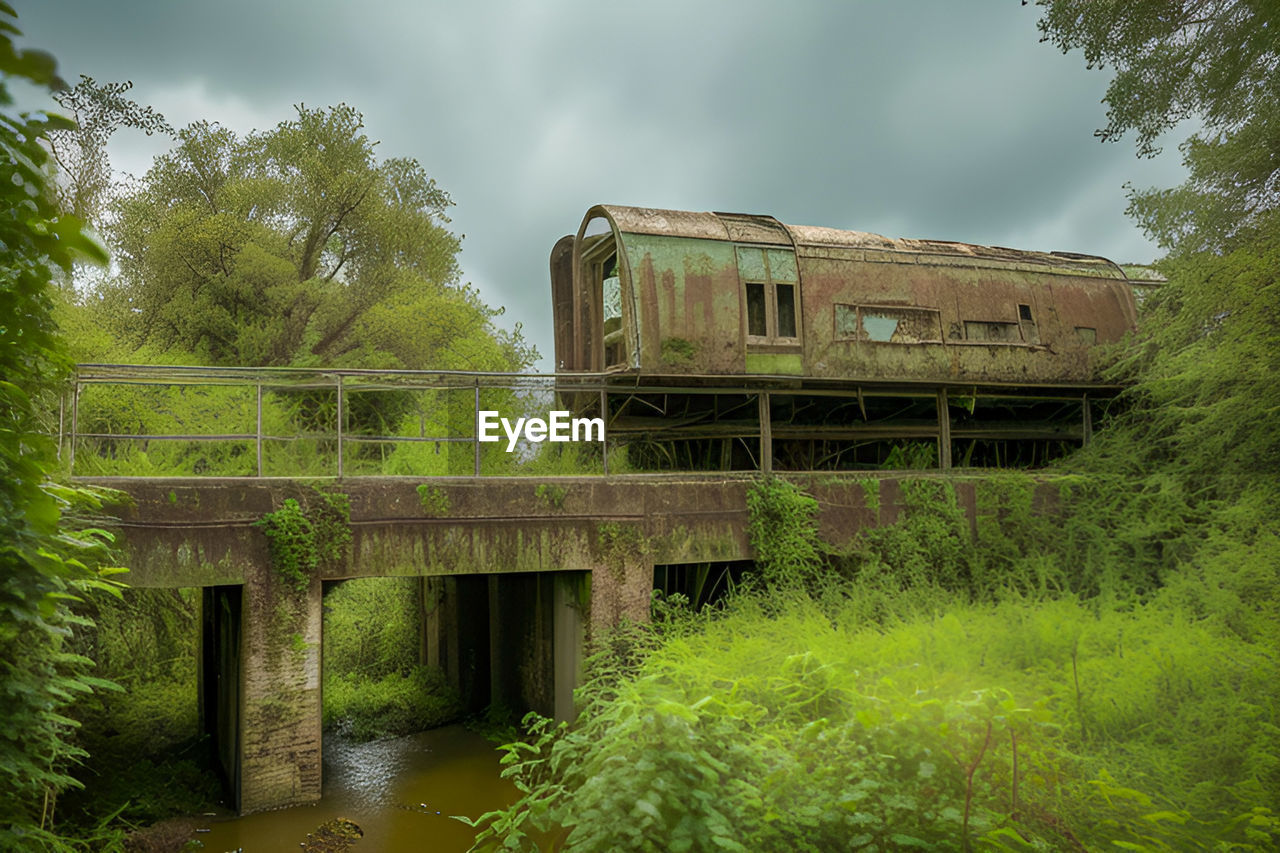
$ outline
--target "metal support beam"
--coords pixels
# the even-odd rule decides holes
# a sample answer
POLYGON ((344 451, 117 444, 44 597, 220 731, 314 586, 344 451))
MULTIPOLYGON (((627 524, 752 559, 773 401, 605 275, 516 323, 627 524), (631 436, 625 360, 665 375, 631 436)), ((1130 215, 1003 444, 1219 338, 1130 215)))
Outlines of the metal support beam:
POLYGON ((263 395, 262 384, 257 384, 256 389, 256 467, 258 477, 263 477, 263 409, 262 405, 263 399, 263 395))
POLYGON ((937 391, 937 402, 939 467, 944 470, 952 468, 951 437, 951 428, 947 390, 943 388, 937 391))
POLYGON ((68 475, 74 475, 74 470, 76 439, 78 426, 78 405, 80 393, 80 384, 77 379, 73 387, 71 425, 68 448, 68 456, 69 462, 68 475))
POLYGON ((762 392, 758 396, 759 406, 760 458, 760 470, 765 474, 772 474, 772 439, 770 405, 769 392, 762 392))
POLYGON ((603 475, 607 476, 609 472, 608 465, 608 435, 609 431, 608 416, 607 391, 602 387, 599 392, 600 406, 600 415, 603 426, 601 447, 603 475))

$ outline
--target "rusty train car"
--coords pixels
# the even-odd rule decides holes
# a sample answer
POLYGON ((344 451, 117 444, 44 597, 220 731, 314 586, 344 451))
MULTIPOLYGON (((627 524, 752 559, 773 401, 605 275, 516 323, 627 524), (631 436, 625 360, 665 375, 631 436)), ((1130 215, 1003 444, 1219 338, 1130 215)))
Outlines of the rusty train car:
MULTIPOLYGON (((612 384, 724 391, 736 386, 775 387, 781 411, 760 412, 756 430, 808 443, 811 463, 817 441, 837 443, 857 461, 856 445, 932 436, 945 463, 955 440, 1078 442, 1088 437, 1091 397, 1102 400, 1119 390, 1098 376, 1097 346, 1118 341, 1137 324, 1132 285, 1119 265, 1100 257, 1062 252, 1045 253, 931 240, 893 239, 862 232, 784 224, 768 216, 599 205, 588 210, 577 232, 558 240, 550 258, 557 372, 604 372, 612 384), (857 396, 857 415, 841 412, 840 394, 857 396), (820 406, 812 394, 837 395, 820 406)), ((689 436, 745 438, 747 423, 736 430, 707 404, 685 402, 681 415, 689 436)), ((608 412, 618 427, 646 433, 663 427, 653 414, 637 425, 634 409, 608 412)), ((649 411, 670 404, 648 398, 649 411)))

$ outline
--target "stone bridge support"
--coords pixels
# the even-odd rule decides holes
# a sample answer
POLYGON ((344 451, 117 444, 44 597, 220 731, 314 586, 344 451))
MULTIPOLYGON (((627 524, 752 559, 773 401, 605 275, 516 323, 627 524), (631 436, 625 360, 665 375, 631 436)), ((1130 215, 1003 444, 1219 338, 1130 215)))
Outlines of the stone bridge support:
POLYGON ((205 587, 202 598, 199 698, 203 729, 214 737, 218 762, 233 794, 237 810, 243 814, 318 800, 321 793, 321 581, 314 577, 304 591, 292 588, 267 567, 251 569, 244 585, 205 587))

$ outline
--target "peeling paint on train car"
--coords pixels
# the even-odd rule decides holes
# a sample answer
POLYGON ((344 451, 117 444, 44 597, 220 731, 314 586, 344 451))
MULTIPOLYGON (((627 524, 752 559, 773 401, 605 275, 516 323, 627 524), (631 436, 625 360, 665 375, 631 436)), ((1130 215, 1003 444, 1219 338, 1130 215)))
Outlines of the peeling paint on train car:
POLYGON ((641 306, 641 364, 669 373, 742 373, 745 369, 743 357, 740 301, 734 244, 722 241, 632 234, 622 234, 641 306), (672 357, 671 348, 661 346, 664 339, 680 339, 691 343, 694 351, 688 358, 672 357))

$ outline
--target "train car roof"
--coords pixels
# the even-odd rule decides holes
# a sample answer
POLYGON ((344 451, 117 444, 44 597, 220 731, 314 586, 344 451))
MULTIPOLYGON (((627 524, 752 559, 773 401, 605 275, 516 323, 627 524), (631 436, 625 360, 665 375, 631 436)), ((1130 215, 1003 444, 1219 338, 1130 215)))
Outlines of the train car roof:
POLYGON ((770 216, 719 212, 697 212, 597 204, 584 217, 584 225, 597 215, 606 214, 620 233, 679 237, 789 246, 818 249, 822 248, 864 250, 888 260, 961 266, 1023 268, 1032 271, 1113 279, 1127 282, 1126 273, 1116 263, 1099 256, 1065 252, 1040 252, 947 241, 883 237, 878 234, 816 226, 786 225, 770 216))

